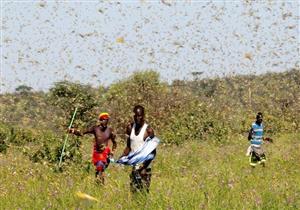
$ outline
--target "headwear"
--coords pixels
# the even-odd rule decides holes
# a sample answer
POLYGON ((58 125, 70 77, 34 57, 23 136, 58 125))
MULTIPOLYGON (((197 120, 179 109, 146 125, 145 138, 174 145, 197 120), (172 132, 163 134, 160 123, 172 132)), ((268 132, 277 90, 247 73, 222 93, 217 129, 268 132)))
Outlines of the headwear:
POLYGON ((108 113, 104 112, 102 112, 101 114, 100 112, 99 119, 100 120, 106 120, 110 118, 108 113))

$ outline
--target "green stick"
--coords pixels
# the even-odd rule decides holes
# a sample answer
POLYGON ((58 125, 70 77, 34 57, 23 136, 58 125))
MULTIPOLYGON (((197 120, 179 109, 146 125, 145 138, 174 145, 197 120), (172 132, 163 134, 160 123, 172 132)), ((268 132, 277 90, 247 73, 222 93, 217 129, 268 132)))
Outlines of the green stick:
MULTIPOLYGON (((68 137, 69 136, 67 132, 65 139, 64 144, 62 149, 59 163, 59 168, 61 165, 62 159, 64 151, 68 137)), ((77 112, 77 109, 79 108, 76 107, 71 120, 70 124, 68 128, 70 129, 73 123, 75 116, 77 112)))

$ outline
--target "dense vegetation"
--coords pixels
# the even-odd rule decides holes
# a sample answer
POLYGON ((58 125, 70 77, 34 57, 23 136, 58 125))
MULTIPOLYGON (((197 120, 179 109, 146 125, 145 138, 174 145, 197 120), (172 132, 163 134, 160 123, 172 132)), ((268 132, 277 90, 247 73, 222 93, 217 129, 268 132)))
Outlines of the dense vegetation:
MULTIPOLYGON (((157 180, 153 185, 148 209, 188 209, 211 208, 231 209, 272 208, 300 208, 300 186, 292 184, 299 182, 299 145, 300 113, 300 69, 294 69, 286 72, 257 75, 234 76, 223 78, 195 79, 191 81, 178 80, 168 84, 160 80, 159 74, 153 71, 138 72, 128 78, 111 85, 107 88, 100 86, 96 88, 86 85, 64 81, 58 82, 47 92, 35 92, 28 86, 19 86, 14 93, 0 95, 0 161, 9 168, 1 169, 1 175, 7 183, 0 185, 0 190, 4 192, 0 197, 5 209, 10 208, 17 209, 25 199, 25 208, 30 209, 34 204, 29 198, 25 198, 26 189, 35 188, 30 192, 33 197, 40 193, 33 190, 46 183, 53 192, 42 191, 38 208, 72 208, 82 204, 74 201, 73 195, 68 195, 64 189, 60 189, 51 182, 65 176, 70 178, 62 180, 62 186, 67 187, 71 181, 71 191, 82 190, 97 194, 97 189, 91 182, 90 146, 91 137, 79 138, 75 137, 69 138, 64 159, 64 173, 55 173, 55 167, 59 158, 66 130, 75 107, 79 109, 74 125, 76 127, 83 128, 96 122, 99 112, 106 111, 111 114, 111 124, 118 135, 119 153, 124 145, 124 128, 132 118, 132 109, 135 104, 142 104, 146 109, 146 117, 163 143, 160 147, 167 152, 158 153, 156 173, 153 178, 157 180), (273 174, 261 172, 253 174, 248 167, 244 154, 247 145, 246 134, 258 111, 264 112, 267 135, 274 137, 275 143, 269 146, 273 160, 279 161, 271 163, 269 169, 273 174), (8 190, 10 173, 16 173, 16 179, 24 189, 18 192, 24 193, 23 201, 20 197, 15 204, 8 196, 17 194, 17 190, 8 190), (289 176, 285 178, 277 173, 284 169, 289 176), (164 183, 175 186, 169 189, 161 188, 164 183), (54 193, 55 200, 51 200, 47 197, 49 193, 54 193), (24 176, 31 177, 28 183, 23 182, 24 176), (82 183, 72 183, 81 180, 80 176, 86 177, 82 183), (171 183, 174 178, 178 179, 178 183, 171 183), (188 199, 187 204, 181 199, 188 199), (250 186, 255 181, 254 188, 250 186), (182 184, 187 186, 182 190, 182 184), (25 163, 19 165, 20 160, 25 163), (39 177, 45 181, 38 181, 39 177), (158 202, 159 197, 164 198, 158 202), (172 163, 172 158, 177 164, 172 163)), ((126 172, 119 176, 121 168, 112 165, 110 183, 105 189, 118 188, 110 192, 113 208, 138 208, 138 203, 147 206, 143 198, 124 204, 128 198, 127 191, 118 192, 127 184, 126 172), (116 196, 121 193, 119 202, 116 196)), ((107 204, 92 204, 93 208, 102 207, 109 209, 107 204)))
MULTIPOLYGON (((148 120, 165 143, 174 143, 179 144, 189 139, 200 141, 209 138, 220 141, 225 140, 228 134, 244 133, 258 111, 262 111, 266 118, 266 122, 269 133, 276 133, 299 130, 300 126, 300 70, 294 69, 283 73, 270 73, 258 76, 252 75, 188 81, 175 81, 170 85, 161 81, 158 73, 152 71, 138 72, 130 77, 112 85, 108 88, 100 87, 96 88, 66 81, 58 82, 47 92, 31 92, 30 87, 22 86, 17 88, 17 92, 12 94, 5 94, 0 96, 0 117, 2 124, 2 128, 17 130, 21 128, 26 132, 46 131, 62 135, 76 106, 80 109, 76 117, 75 126, 84 127, 95 122, 100 111, 108 111, 112 117, 111 124, 119 134, 123 134, 125 125, 131 120, 133 106, 137 104, 145 105, 148 120)), ((7 135, 6 131, 0 135, 7 135)))

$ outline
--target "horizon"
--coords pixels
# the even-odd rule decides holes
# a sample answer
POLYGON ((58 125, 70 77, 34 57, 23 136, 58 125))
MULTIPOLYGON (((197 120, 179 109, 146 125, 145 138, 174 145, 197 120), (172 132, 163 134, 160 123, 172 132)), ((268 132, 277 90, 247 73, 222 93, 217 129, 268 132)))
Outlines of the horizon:
MULTIPOLYGON (((191 82, 195 81, 199 82, 205 80, 224 79, 230 77, 230 78, 239 77, 243 77, 254 76, 256 77, 261 76, 265 76, 269 74, 279 74, 286 73, 292 71, 300 71, 300 69, 298 68, 292 68, 287 70, 278 72, 271 72, 273 71, 267 72, 247 74, 243 74, 225 75, 219 75, 197 78, 196 77, 186 80, 188 79, 176 79, 171 81, 171 83, 167 81, 162 80, 161 75, 159 74, 161 83, 162 82, 166 82, 170 87, 174 82, 179 81, 191 82)), ((80 81, 60 80, 53 83, 48 89, 44 90, 37 90, 25 84, 20 84, 14 91, 10 92, 8 92, 0 93, 0 95, 10 94, 14 94, 18 92, 16 89, 19 87, 24 86, 31 88, 32 89, 28 92, 37 93, 47 93, 51 90, 50 89, 54 87, 56 83, 63 82, 68 82, 81 85, 86 85, 91 87, 95 89, 102 87, 106 89, 108 89, 113 85, 118 83, 129 79, 137 72, 133 72, 132 74, 125 78, 113 82, 107 86, 102 85, 94 86, 90 84, 86 83, 81 83, 80 81)))

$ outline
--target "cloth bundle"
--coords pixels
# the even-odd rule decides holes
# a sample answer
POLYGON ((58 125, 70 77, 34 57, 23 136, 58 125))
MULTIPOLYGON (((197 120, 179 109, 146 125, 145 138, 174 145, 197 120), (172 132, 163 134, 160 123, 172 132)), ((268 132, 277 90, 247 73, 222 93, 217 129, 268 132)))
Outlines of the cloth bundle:
POLYGON ((120 159, 116 161, 116 163, 133 166, 144 162, 148 160, 153 160, 154 158, 154 154, 151 154, 152 151, 154 151, 160 142, 160 139, 156 137, 150 138, 149 136, 145 141, 145 142, 139 149, 134 152, 131 152, 126 156, 121 157, 120 159))

